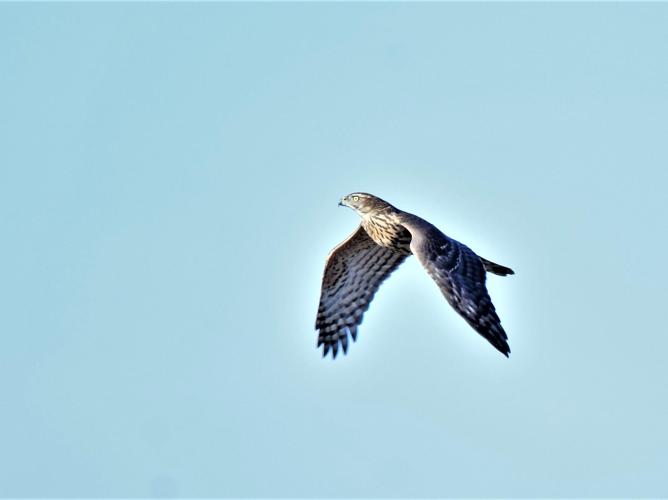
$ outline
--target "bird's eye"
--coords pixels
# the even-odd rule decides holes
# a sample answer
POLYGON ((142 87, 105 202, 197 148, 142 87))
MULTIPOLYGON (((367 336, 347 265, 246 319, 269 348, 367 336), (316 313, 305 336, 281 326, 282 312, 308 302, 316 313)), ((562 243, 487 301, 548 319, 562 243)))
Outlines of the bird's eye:
POLYGON ((359 201, 359 196, 353 196, 353 201, 359 201))

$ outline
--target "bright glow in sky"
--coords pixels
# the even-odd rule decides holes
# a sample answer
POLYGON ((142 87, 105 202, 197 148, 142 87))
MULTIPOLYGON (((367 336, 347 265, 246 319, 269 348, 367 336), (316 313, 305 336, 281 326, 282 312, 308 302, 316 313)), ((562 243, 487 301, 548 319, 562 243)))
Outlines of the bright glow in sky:
POLYGON ((544 496, 667 496, 668 394, 666 307, 668 119, 668 4, 85 4, 0 4, 0 289, 2 345, 0 349, 0 495, 7 496, 544 496), (508 361, 477 335, 450 308, 416 260, 411 258, 380 290, 347 357, 321 360, 313 327, 325 255, 359 224, 353 211, 336 207, 340 196, 366 190, 430 221, 485 257, 516 269, 515 277, 489 277, 489 289, 509 336, 512 354, 508 361))

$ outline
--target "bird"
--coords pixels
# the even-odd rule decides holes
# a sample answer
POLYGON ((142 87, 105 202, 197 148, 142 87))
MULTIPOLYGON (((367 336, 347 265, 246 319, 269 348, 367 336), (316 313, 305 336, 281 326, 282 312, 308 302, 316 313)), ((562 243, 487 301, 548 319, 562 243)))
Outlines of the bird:
POLYGON ((487 272, 503 276, 515 274, 512 269, 495 263, 479 256, 467 246, 447 236, 432 224, 417 216, 403 211, 370 193, 356 192, 341 198, 338 205, 352 208, 361 218, 361 223, 353 233, 330 252, 326 260, 315 327, 318 333, 317 347, 322 346, 324 358, 330 351, 334 360, 340 348, 347 355, 350 337, 355 342, 363 316, 380 286, 412 253, 435 282, 449 304, 478 333, 503 355, 509 357, 510 350, 505 333, 485 285, 487 272))

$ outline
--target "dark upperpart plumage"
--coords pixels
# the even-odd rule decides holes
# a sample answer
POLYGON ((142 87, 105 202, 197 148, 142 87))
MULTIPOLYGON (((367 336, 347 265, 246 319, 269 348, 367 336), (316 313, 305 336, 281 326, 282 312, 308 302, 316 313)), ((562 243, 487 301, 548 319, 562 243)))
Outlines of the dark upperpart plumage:
POLYGON ((323 278, 321 296, 316 322, 318 333, 318 346, 323 345, 323 357, 331 350, 334 359, 340 346, 347 353, 349 335, 356 341, 358 327, 362 321, 363 316, 380 285, 410 254, 414 254, 434 280, 450 305, 481 335, 507 357, 510 352, 506 336, 485 285, 486 271, 503 276, 515 273, 511 269, 481 258, 465 245, 447 236, 430 223, 416 216, 400 210, 381 199, 367 193, 352 193, 341 200, 338 204, 355 209, 362 218, 362 223, 352 235, 333 250, 328 257, 323 278))

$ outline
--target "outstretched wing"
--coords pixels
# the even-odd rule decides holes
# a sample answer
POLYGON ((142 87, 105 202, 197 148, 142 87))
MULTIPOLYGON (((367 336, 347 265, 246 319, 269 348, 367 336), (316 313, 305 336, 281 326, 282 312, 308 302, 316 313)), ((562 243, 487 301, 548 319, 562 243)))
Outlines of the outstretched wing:
POLYGON ((507 357, 510 351, 505 333, 485 285, 486 273, 482 260, 468 247, 448 237, 431 224, 415 217, 416 221, 411 221, 405 225, 412 234, 411 250, 437 284, 450 305, 482 336, 507 357))
POLYGON ((318 346, 323 345, 323 357, 331 350, 334 359, 337 355, 339 342, 345 354, 348 346, 348 333, 356 341, 357 329, 362 321, 363 316, 380 285, 405 259, 410 254, 377 245, 360 225, 354 233, 331 252, 327 259, 324 273, 320 300, 315 327, 318 332, 318 346))

